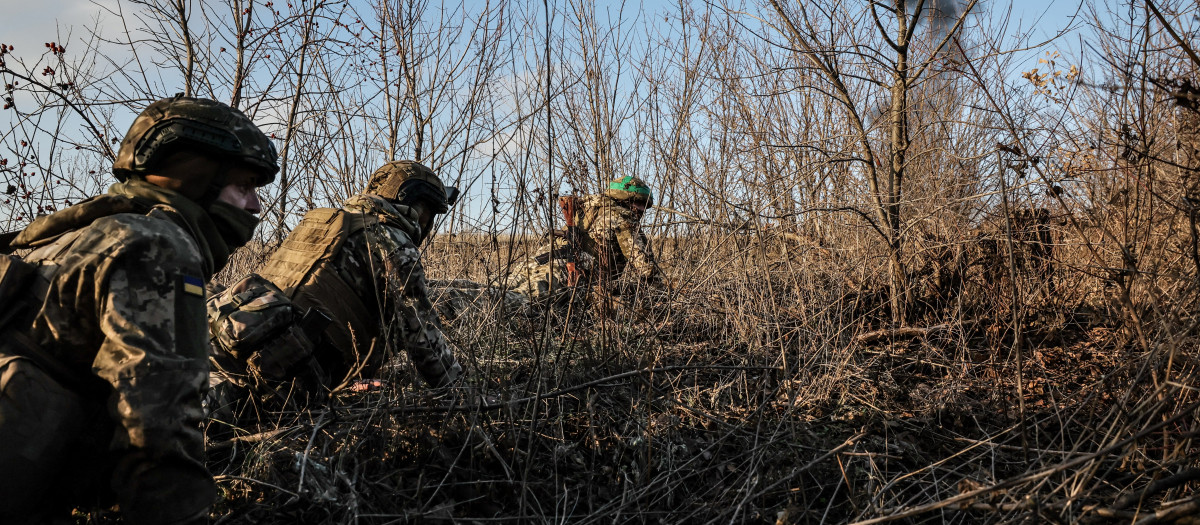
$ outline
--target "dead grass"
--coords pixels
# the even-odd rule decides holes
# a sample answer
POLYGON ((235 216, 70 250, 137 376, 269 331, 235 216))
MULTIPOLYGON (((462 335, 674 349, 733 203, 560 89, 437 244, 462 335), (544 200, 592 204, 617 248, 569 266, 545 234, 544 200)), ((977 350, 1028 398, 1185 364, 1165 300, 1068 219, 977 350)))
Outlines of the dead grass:
MULTIPOLYGON (((281 413, 230 435, 210 436, 210 465, 224 493, 216 523, 397 523, 414 522, 515 523, 879 523, 1137 522, 1184 523, 1197 509, 1196 332, 1196 313, 1146 304, 1167 292, 1167 279, 1135 284, 1129 302, 1142 306, 1134 324, 1112 279, 1091 270, 1076 239, 1058 233, 1051 274, 1025 264, 1018 275, 1021 298, 1013 302, 1007 273, 995 268, 994 246, 976 236, 913 250, 914 332, 881 332, 889 316, 880 267, 868 244, 839 244, 778 235, 656 238, 676 288, 624 297, 609 320, 584 310, 531 316, 499 309, 449 322, 446 328, 471 372, 463 386, 437 396, 414 386, 401 360, 385 392, 336 395, 329 403, 300 413, 281 413), (1012 308, 1019 308, 1020 327, 1012 327, 1012 308)), ((484 237, 439 238, 425 255, 430 275, 487 281, 530 246, 484 237)), ((1195 287, 1175 284, 1171 304, 1194 304, 1195 287)))

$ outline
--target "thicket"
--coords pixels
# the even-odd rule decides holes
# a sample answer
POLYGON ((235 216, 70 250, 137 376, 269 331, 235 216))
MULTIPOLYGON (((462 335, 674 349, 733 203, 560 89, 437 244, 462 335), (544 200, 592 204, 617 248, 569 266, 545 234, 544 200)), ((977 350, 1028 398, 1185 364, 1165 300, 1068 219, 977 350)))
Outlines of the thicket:
MULTIPOLYGON (((284 168, 268 199, 259 241, 218 278, 227 281, 254 269, 307 209, 335 204, 363 187, 371 170, 391 158, 419 159, 468 192, 424 252, 432 279, 499 283, 561 224, 554 195, 596 191, 614 175, 635 174, 652 183, 659 206, 644 221, 671 287, 632 290, 603 305, 545 312, 512 308, 488 295, 447 315, 446 330, 471 374, 451 393, 430 394, 399 359, 381 392, 340 392, 320 407, 266 413, 260 422, 209 434, 210 465, 226 497, 213 516, 216 523, 589 522, 729 523, 1054 522, 1194 523, 1200 513, 1196 376, 1200 288, 1200 63, 1194 38, 1200 8, 1188 1, 1087 2, 1064 24, 1088 35, 1082 54, 1066 57, 1061 40, 1036 41, 996 2, 681 2, 662 11, 576 1, 491 3, 134 0, 101 5, 105 23, 47 43, 45 53, 0 47, 7 126, 0 130, 7 230, 105 189, 113 150, 135 112, 149 101, 178 91, 220 99, 243 109, 278 141, 284 168)), ((105 512, 79 518, 102 524, 105 512)))

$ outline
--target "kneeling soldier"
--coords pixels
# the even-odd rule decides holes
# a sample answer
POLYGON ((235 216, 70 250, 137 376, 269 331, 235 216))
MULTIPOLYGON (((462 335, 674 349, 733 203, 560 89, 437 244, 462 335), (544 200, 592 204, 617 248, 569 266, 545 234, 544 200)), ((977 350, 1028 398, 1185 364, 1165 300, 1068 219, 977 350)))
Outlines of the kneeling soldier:
MULTIPOLYGON (((436 214, 445 214, 457 198, 458 189, 447 186, 425 165, 408 160, 390 162, 373 173, 365 192, 348 198, 341 209, 321 208, 310 211, 257 273, 273 283, 292 302, 292 325, 275 329, 276 333, 297 332, 301 312, 319 312, 330 320, 324 330, 308 330, 311 347, 284 342, 288 339, 268 337, 243 357, 249 367, 253 354, 271 353, 271 361, 300 366, 289 372, 280 367, 276 380, 302 373, 329 378, 326 387, 332 390, 362 378, 376 378, 389 358, 404 349, 428 386, 441 387, 456 382, 462 370, 442 332, 440 322, 429 299, 419 246, 432 230, 436 214)), ((219 304, 228 302, 219 297, 210 309, 210 327, 227 354, 237 343, 238 335, 223 337, 219 334, 266 332, 247 326, 234 326, 228 316, 221 317, 219 304)), ((225 294, 271 295, 261 287, 250 283, 233 287, 225 294)))
POLYGON ((204 523, 217 492, 203 461, 204 443, 200 430, 201 400, 208 374, 204 303, 204 282, 225 264, 230 252, 251 238, 260 206, 255 187, 270 183, 278 169, 276 151, 266 136, 241 112, 217 101, 178 96, 153 102, 135 120, 121 146, 112 170, 118 181, 107 193, 34 221, 16 237, 9 248, 32 250, 22 258, 0 255, 0 306, 0 506, 0 523, 36 523, 69 517, 72 508, 117 503, 128 524, 204 523))

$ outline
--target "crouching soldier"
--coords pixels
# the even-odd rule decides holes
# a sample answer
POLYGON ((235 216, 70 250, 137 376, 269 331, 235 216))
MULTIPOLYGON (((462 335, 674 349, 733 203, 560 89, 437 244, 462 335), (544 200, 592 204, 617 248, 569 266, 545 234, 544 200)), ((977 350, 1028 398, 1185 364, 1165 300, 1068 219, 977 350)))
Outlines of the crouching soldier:
POLYGON ((654 206, 650 187, 638 177, 624 176, 611 181, 603 193, 584 197, 566 196, 559 199, 568 225, 564 231, 556 232, 550 245, 538 252, 528 264, 514 273, 509 282, 512 289, 526 295, 535 302, 555 301, 572 295, 577 297, 590 289, 597 289, 605 294, 619 294, 625 288, 642 284, 662 284, 662 272, 656 263, 647 238, 640 228, 640 222, 646 210, 654 206))
POLYGON ((216 101, 178 96, 153 102, 135 120, 124 139, 112 169, 118 181, 107 193, 34 221, 11 242, 10 249, 31 250, 22 258, 3 256, 0 355, 0 523, 37 523, 69 517, 73 508, 118 504, 126 522, 135 524, 204 523, 216 494, 214 481, 203 465, 204 441, 200 432, 201 400, 208 374, 204 303, 204 282, 225 264, 230 252, 251 239, 260 206, 255 187, 270 183, 278 169, 276 153, 268 138, 241 112, 216 101))
MULTIPOLYGON (((453 384, 463 371, 442 332, 440 322, 429 299, 419 246, 433 229, 435 215, 446 213, 457 197, 457 188, 446 187, 428 167, 413 161, 393 161, 373 172, 365 192, 349 198, 340 209, 322 208, 310 211, 257 273, 279 289, 291 303, 292 326, 276 328, 274 334, 289 330, 294 334, 307 331, 296 326, 306 313, 311 321, 318 311, 330 320, 318 329, 307 328, 312 360, 308 361, 308 350, 281 337, 268 337, 249 354, 269 352, 289 366, 304 362, 294 372, 316 370, 327 378, 326 388, 333 390, 364 378, 378 377, 385 363, 402 350, 406 351, 417 371, 431 388, 453 384)), ((213 335, 252 331, 250 327, 232 327, 230 317, 221 318, 216 308, 209 308, 213 335)), ((243 287, 235 286, 221 295, 267 296, 260 284, 248 283, 243 287)), ((217 345, 231 348, 237 344, 236 335, 217 345)), ((220 296, 212 304, 227 302, 220 296)))

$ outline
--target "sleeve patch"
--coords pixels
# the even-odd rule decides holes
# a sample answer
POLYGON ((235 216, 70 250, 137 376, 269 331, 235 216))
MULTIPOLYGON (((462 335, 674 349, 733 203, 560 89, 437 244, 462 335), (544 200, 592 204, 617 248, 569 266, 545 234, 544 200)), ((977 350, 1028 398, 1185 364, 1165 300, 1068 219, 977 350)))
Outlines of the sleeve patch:
POLYGON ((182 275, 183 291, 189 294, 201 297, 204 297, 205 293, 203 280, 198 277, 182 275))

